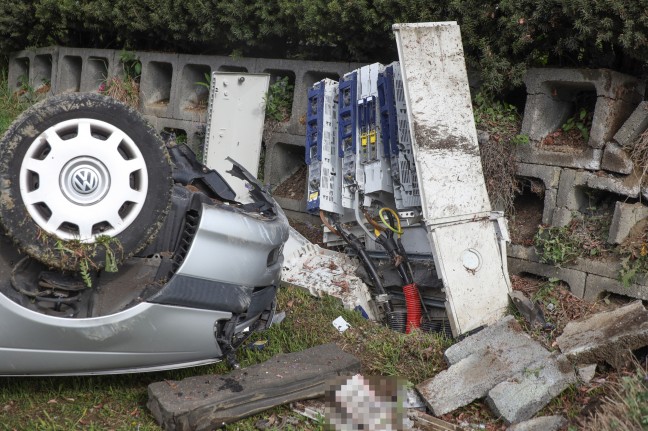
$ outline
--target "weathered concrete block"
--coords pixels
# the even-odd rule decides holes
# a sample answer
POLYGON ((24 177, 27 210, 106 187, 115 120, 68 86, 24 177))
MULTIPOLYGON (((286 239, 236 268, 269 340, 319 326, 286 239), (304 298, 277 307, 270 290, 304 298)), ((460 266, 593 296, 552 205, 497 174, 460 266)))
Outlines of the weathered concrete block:
POLYGON ((527 345, 530 339, 526 335, 519 324, 513 316, 507 315, 494 324, 487 327, 476 333, 449 347, 444 354, 444 358, 449 365, 455 364, 473 354, 483 352, 486 348, 495 346, 500 347, 505 350, 513 350, 523 345, 527 345))
POLYGON ((556 207, 552 213, 551 224, 552 226, 561 227, 567 226, 571 222, 574 217, 573 211, 566 208, 556 207))
POLYGON ((567 324, 562 335, 557 338, 557 343, 560 349, 568 358, 577 363, 595 363, 604 361, 617 368, 625 365, 628 352, 648 345, 648 312, 640 301, 636 301, 628 305, 606 312, 598 313, 582 321, 572 321, 567 324))
POLYGON ((648 300, 648 281, 646 276, 637 277, 636 282, 626 287, 618 280, 619 274, 617 271, 617 276, 613 278, 604 277, 592 274, 588 274, 583 299, 590 301, 596 301, 604 293, 613 293, 638 299, 648 300))
POLYGON ((516 159, 520 162, 570 168, 581 169, 596 170, 600 169, 603 151, 599 149, 588 148, 576 153, 568 153, 551 151, 539 146, 537 142, 531 142, 530 144, 517 146, 515 155, 516 159))
POLYGON ((518 163, 516 173, 520 176, 541 179, 546 189, 553 188, 557 188, 559 183, 561 173, 561 169, 558 167, 535 164, 523 163, 518 163))
POLYGON ((625 240, 634 226, 640 221, 648 217, 648 207, 641 203, 629 204, 617 201, 609 232, 608 242, 612 244, 620 244, 625 240))
POLYGON ((153 127, 159 132, 161 132, 166 129, 176 129, 186 132, 187 140, 187 144, 200 159, 204 148, 205 124, 200 122, 196 122, 183 120, 179 120, 171 118, 161 118, 150 115, 144 115, 145 119, 150 122, 153 127))
POLYGON ((603 190, 622 195, 634 198, 639 196, 641 185, 641 175, 638 171, 625 177, 618 177, 611 174, 605 174, 601 175, 589 174, 587 177, 587 186, 594 189, 603 190))
POLYGON ((523 372, 510 379, 499 384, 489 391, 486 401, 493 412, 504 420, 507 425, 529 419, 533 416, 570 385, 578 381, 573 367, 567 358, 562 355, 557 355, 540 362, 531 364, 525 368, 523 372))
POLYGON ((219 428, 223 425, 285 403, 302 399, 322 396, 329 385, 338 375, 352 375, 360 370, 360 362, 355 357, 342 351, 335 344, 327 344, 295 353, 279 355, 263 363, 246 368, 235 370, 227 375, 211 375, 191 377, 180 381, 164 381, 151 384, 148 389, 149 400, 147 406, 158 423, 167 431, 204 431, 219 428))
POLYGON ((589 200, 582 188, 587 183, 590 173, 588 172, 578 171, 570 169, 563 169, 562 173, 561 173, 556 202, 556 206, 576 211, 588 206, 589 200))
POLYGON ((596 97, 596 101, 588 145, 593 148, 602 148, 613 136, 643 98, 645 83, 634 77, 605 69, 561 69, 544 68, 540 69, 529 69, 525 78, 528 93, 521 132, 526 134, 533 140, 540 140, 545 136, 561 127, 574 110, 574 103, 578 95, 584 92, 590 92, 596 97))
POLYGON ((548 225, 552 224, 553 214, 556 208, 557 194, 557 189, 553 188, 545 189, 544 205, 543 208, 542 222, 544 225, 548 225))
POLYGON ((507 431, 558 431, 567 424, 567 420, 561 416, 543 416, 513 425, 507 428, 507 431))
POLYGON ((628 154, 618 145, 612 142, 608 142, 605 147, 601 163, 601 168, 608 171, 627 175, 632 173, 634 165, 628 154))
POLYGON ((140 85, 140 108, 144 114, 164 118, 174 118, 175 108, 178 104, 177 90, 180 67, 177 54, 163 53, 138 52, 137 54, 142 66, 140 85))
POLYGON ((510 257, 508 259, 508 268, 510 273, 515 274, 527 273, 543 277, 560 279, 569 285, 571 293, 580 298, 583 298, 586 284, 587 274, 581 271, 568 268, 561 268, 551 265, 510 257))
POLYGON ((501 350, 499 346, 487 347, 479 353, 474 353, 458 362, 448 369, 441 372, 431 379, 415 386, 425 400, 427 405, 436 416, 448 413, 477 399, 485 397, 494 386, 523 370, 529 363, 545 358, 550 354, 537 343, 530 341, 529 345, 521 347, 516 351, 501 350))
POLYGON ((639 103, 630 116, 621 127, 614 136, 614 140, 621 146, 624 147, 633 145, 635 141, 648 127, 648 101, 644 101, 639 103))
POLYGON ((14 91, 20 88, 25 83, 29 84, 33 89, 43 91, 43 87, 49 83, 50 89, 44 94, 51 95, 56 93, 56 87, 58 68, 58 47, 53 46, 44 48, 30 49, 17 52, 11 53, 9 57, 8 72, 8 82, 9 90, 14 91))
POLYGON ((491 388, 523 371, 531 363, 546 361, 550 354, 547 350, 524 333, 512 317, 507 316, 495 324, 463 340, 449 352, 446 351, 446 361, 456 361, 450 368, 423 382, 416 387, 433 413, 438 416, 450 412, 479 398, 485 397, 491 388))
MULTIPOLYGON (((287 179, 300 168, 305 165, 305 137, 283 133, 273 133, 270 142, 266 142, 266 152, 264 170, 264 178, 266 183, 273 189, 287 179)), ((304 189, 304 201, 306 191, 304 189)))
POLYGON ((540 259, 534 246, 526 246, 515 244, 511 244, 507 246, 507 255, 514 258, 537 262, 540 259))

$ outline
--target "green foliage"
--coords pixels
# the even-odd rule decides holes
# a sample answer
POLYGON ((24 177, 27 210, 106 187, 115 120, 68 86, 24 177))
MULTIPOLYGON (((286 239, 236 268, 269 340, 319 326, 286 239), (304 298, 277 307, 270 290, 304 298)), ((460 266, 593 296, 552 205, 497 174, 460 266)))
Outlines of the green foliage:
POLYGON ((99 270, 99 263, 94 260, 100 247, 105 251, 105 260, 103 263, 103 269, 107 272, 118 272, 117 262, 124 256, 116 257, 116 252, 123 253, 122 245, 118 239, 105 235, 96 237, 94 242, 90 243, 86 243, 76 240, 67 240, 56 239, 55 243, 55 247, 63 259, 68 259, 75 263, 81 277, 87 287, 92 287, 92 281, 91 270, 99 270))
POLYGON ((288 76, 276 79, 276 82, 269 86, 268 93, 265 99, 266 103, 266 118, 272 120, 279 122, 287 121, 290 117, 292 105, 293 91, 294 87, 289 81, 288 76))
POLYGON ((31 96, 27 98, 20 96, 25 91, 31 90, 33 95, 33 88, 30 87, 25 79, 22 79, 18 91, 13 91, 10 87, 5 70, 0 73, 0 134, 2 134, 6 131, 17 116, 24 110, 31 105, 33 99, 31 96))
POLYGON ((589 139, 589 132, 591 127, 591 123, 592 117, 585 108, 579 108, 581 109, 568 119, 565 124, 562 125, 562 130, 565 132, 575 129, 579 130, 582 138, 586 143, 589 139))
POLYGON ((139 80, 142 70, 142 65, 137 55, 134 52, 123 49, 120 53, 120 61, 122 65, 125 79, 139 80))
POLYGON ((574 239, 568 227, 540 227, 538 232, 534 237, 534 244, 537 252, 542 263, 554 264, 558 266, 565 263, 568 263, 576 259, 580 254, 580 246, 574 239))
POLYGON ((211 75, 208 73, 204 73, 204 81, 198 81, 194 83, 199 86, 205 87, 208 89, 210 89, 211 85, 211 75))

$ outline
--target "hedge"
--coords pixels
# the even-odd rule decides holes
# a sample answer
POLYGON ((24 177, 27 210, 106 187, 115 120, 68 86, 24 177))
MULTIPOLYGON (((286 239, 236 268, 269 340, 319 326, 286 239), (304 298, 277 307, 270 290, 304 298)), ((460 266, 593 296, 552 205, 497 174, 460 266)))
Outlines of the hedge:
POLYGON ((464 45, 469 64, 482 72, 485 89, 494 92, 520 84, 525 69, 530 66, 609 67, 640 75, 648 59, 648 0, 503 0, 498 2, 479 0, 452 0, 441 2, 426 0, 87 0, 35 0, 30 2, 1 2, 0 7, 0 52, 6 53, 24 48, 57 44, 70 46, 142 50, 155 50, 247 56, 278 57, 347 61, 390 61, 396 57, 391 24, 398 22, 439 21, 457 20, 461 25, 464 45))

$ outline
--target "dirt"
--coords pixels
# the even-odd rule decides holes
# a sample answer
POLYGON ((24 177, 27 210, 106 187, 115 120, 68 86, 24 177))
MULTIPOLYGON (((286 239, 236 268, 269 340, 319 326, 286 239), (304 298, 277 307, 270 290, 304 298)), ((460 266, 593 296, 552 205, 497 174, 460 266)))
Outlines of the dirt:
POLYGON ((572 129, 565 133, 561 128, 544 137, 540 143, 539 148, 548 151, 572 154, 578 154, 589 148, 579 129, 572 129))
POLYGON ((532 193, 526 193, 516 197, 514 201, 514 214, 509 220, 509 229, 512 243, 522 245, 529 246, 533 245, 533 239, 538 230, 538 226, 542 224, 542 218, 544 203, 542 198, 532 193))
POLYGON ((326 246, 323 242, 323 231, 321 225, 317 225, 300 221, 292 218, 288 217, 289 224, 302 235, 312 243, 316 244, 322 247, 326 248, 326 246))
POLYGON ((277 197, 301 200, 304 198, 306 192, 307 170, 307 166, 303 164, 296 172, 283 182, 274 190, 273 195, 277 197))

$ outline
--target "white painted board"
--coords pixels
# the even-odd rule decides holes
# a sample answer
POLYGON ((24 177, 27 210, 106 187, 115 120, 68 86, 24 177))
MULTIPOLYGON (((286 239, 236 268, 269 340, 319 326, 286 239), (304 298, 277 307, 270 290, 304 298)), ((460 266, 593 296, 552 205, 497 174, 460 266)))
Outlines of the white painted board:
POLYGON ((269 74, 258 74, 223 72, 212 72, 208 117, 203 160, 206 166, 219 172, 236 192, 238 200, 244 201, 248 200, 248 192, 243 181, 233 177, 225 172, 232 168, 232 164, 224 159, 230 157, 256 176, 258 170, 262 143, 262 138, 265 116, 265 100, 270 78, 269 74))

